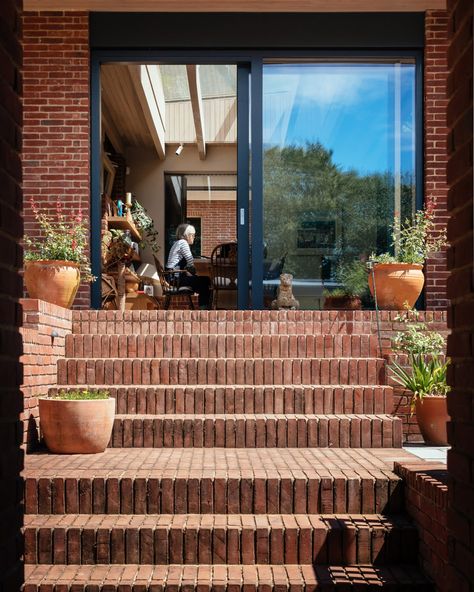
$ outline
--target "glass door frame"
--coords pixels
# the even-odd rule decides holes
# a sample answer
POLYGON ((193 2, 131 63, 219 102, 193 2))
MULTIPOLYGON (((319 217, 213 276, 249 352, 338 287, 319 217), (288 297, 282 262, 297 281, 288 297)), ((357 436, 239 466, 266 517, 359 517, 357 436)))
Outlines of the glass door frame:
MULTIPOLYGON (((237 64, 237 217, 236 221, 238 250, 238 284, 237 309, 244 310, 250 308, 254 310, 263 309, 263 65, 266 61, 329 60, 347 60, 413 58, 415 62, 416 165, 416 208, 423 206, 423 51, 418 49, 409 50, 375 49, 369 50, 346 49, 342 50, 312 50, 234 51, 222 50, 205 51, 105 50, 91 50, 91 191, 90 216, 91 234, 90 238, 92 273, 100 278, 101 270, 101 185, 101 102, 100 69, 102 64, 117 63, 213 64, 237 64)), ((93 308, 100 308, 101 300, 100 280, 91 285, 91 304, 93 308)))

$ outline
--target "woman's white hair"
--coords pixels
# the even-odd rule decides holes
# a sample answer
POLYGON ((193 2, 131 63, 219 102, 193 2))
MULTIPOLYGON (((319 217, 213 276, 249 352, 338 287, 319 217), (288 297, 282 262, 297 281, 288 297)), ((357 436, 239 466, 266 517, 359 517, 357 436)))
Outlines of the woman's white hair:
POLYGON ((176 232, 176 236, 178 240, 182 239, 191 234, 196 234, 195 228, 192 225, 184 223, 178 226, 176 232))

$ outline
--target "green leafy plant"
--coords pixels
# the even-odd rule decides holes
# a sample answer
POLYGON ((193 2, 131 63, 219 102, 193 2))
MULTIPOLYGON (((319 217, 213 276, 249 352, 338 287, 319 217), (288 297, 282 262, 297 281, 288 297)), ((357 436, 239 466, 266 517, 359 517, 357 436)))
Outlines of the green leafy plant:
POLYGON ((350 262, 343 263, 337 267, 334 280, 342 286, 332 290, 324 290, 324 295, 331 297, 362 297, 368 290, 366 264, 362 261, 357 259, 350 262))
POLYGON ((402 224, 400 218, 396 216, 391 227, 392 241, 392 245, 394 248, 395 255, 388 253, 384 253, 377 255, 372 253, 370 260, 376 263, 396 263, 423 264, 429 255, 438 251, 447 244, 446 229, 440 230, 436 228, 434 216, 435 201, 430 201, 424 209, 416 211, 411 218, 406 218, 402 224))
POLYGON ((408 367, 402 367, 398 362, 392 362, 389 368, 395 381, 412 393, 411 408, 412 414, 417 400, 429 395, 446 395, 449 390, 447 383, 447 368, 450 362, 443 357, 446 344, 446 339, 441 333, 429 330, 428 325, 420 320, 420 314, 417 310, 407 309, 395 317, 396 321, 404 325, 404 329, 396 333, 392 340, 392 347, 394 351, 408 356, 408 367))
POLYGON ((432 356, 428 359, 423 355, 409 355, 410 363, 410 368, 407 370, 394 361, 390 368, 393 379, 405 389, 412 393, 412 397, 410 406, 412 414, 414 412, 416 401, 421 400, 425 397, 437 395, 446 396, 450 389, 447 383, 447 370, 450 360, 443 360, 437 355, 432 356))
POLYGON ((99 400, 108 399, 110 395, 109 391, 104 390, 86 389, 78 389, 76 390, 62 391, 49 398, 64 400, 99 400))
POLYGON ((82 216, 80 211, 75 214, 66 215, 59 200, 56 203, 54 214, 49 213, 49 210, 39 208, 33 200, 31 200, 31 207, 42 234, 36 238, 25 236, 25 250, 24 257, 25 261, 37 261, 52 260, 73 262, 79 264, 82 281, 94 281, 94 277, 91 272, 90 261, 88 256, 89 242, 89 233, 88 220, 82 216))
POLYGON ((155 229, 153 220, 144 207, 138 202, 135 199, 132 204, 131 213, 133 220, 138 230, 142 235, 142 240, 139 247, 143 248, 150 247, 153 253, 158 252, 159 246, 157 242, 158 238, 158 231, 155 229))

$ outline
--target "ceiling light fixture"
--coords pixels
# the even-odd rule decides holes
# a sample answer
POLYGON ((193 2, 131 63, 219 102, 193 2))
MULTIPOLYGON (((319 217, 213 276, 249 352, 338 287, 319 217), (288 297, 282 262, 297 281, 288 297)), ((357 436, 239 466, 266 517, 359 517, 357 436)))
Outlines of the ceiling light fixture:
POLYGON ((176 151, 176 155, 178 156, 182 153, 183 149, 184 148, 182 142, 178 147, 176 151))

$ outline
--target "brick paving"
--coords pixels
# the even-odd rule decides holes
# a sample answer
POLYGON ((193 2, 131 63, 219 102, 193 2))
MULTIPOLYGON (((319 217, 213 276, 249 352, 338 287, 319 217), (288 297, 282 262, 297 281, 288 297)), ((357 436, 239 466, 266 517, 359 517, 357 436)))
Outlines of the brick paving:
MULTIPOLYGON (((402 449, 401 420, 392 415, 393 389, 385 384, 385 362, 379 355, 371 314, 294 313, 171 311, 124 313, 87 311, 73 314, 73 334, 66 336, 65 358, 58 360, 58 385, 50 393, 93 385, 110 390, 117 412, 108 449, 93 456, 36 454, 25 457, 25 552, 27 580, 25 592, 134 592, 229 590, 340 590, 382 587, 395 591, 432 589, 416 567, 418 533, 404 513, 403 481, 394 471, 394 462, 410 463, 412 455, 402 449)), ((392 328, 395 319, 390 313, 383 318, 392 328)))

